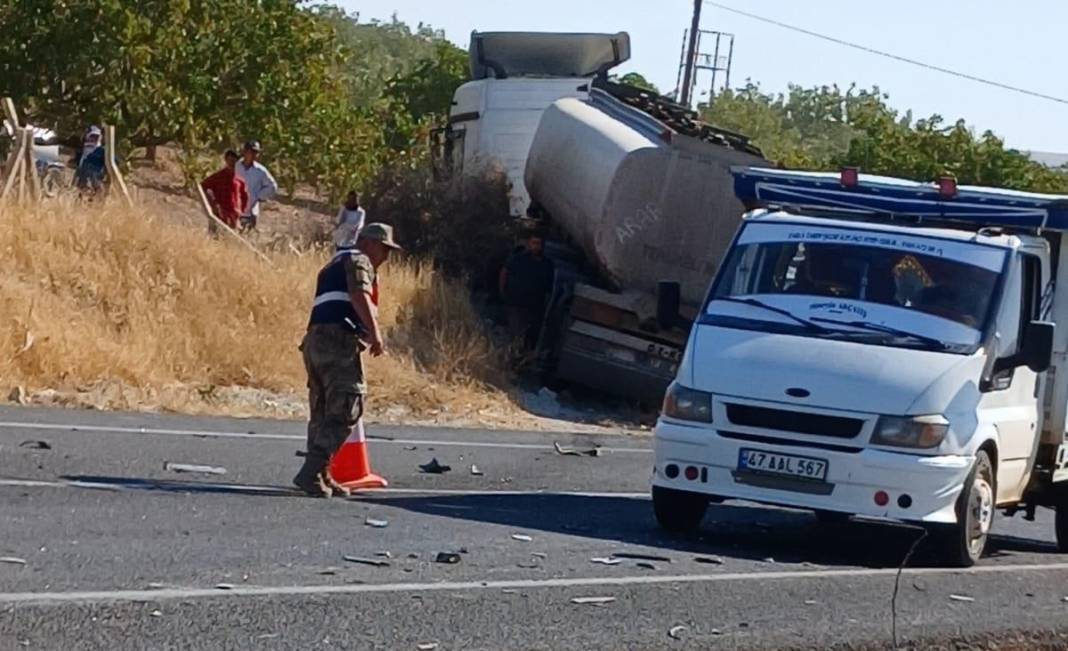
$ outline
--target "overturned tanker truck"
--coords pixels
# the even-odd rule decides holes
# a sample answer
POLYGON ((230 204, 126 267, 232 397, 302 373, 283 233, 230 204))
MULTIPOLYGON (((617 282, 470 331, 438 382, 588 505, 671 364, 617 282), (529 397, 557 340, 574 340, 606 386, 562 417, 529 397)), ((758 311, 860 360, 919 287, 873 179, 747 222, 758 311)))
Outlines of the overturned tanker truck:
POLYGON ((608 81, 607 70, 629 57, 629 36, 622 34, 474 33, 470 52, 475 80, 457 91, 450 127, 465 160, 502 158, 510 173, 523 168, 522 188, 513 188, 531 217, 543 221, 551 234, 546 248, 556 263, 555 287, 544 316, 539 352, 546 374, 562 383, 575 383, 656 406, 676 373, 690 326, 708 285, 732 239, 744 209, 733 193, 732 165, 762 166, 770 164, 744 137, 698 121, 694 112, 654 93, 608 81), (486 137, 487 125, 508 125, 511 131, 506 138, 486 137), (477 87, 484 101, 473 107, 471 85, 477 87), (480 136, 465 139, 462 129, 480 136), (524 118, 505 114, 522 110, 524 118), (502 96, 514 102, 509 109, 502 96))

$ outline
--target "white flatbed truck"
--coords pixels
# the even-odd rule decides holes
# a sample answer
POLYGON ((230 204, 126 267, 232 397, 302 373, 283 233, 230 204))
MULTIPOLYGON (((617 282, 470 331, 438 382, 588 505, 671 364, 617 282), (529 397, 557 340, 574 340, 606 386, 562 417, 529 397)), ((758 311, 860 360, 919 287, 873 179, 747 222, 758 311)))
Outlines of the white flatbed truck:
POLYGON ((919 523, 929 528, 946 563, 968 567, 981 557, 997 510, 1032 517, 1039 506, 1054 509, 1058 547, 1068 553, 1068 455, 1065 450, 1068 390, 1068 197, 960 186, 950 177, 931 184, 864 175, 851 168, 836 174, 735 167, 735 192, 748 209, 691 330, 675 381, 668 390, 655 432, 654 511, 661 526, 675 531, 698 527, 709 502, 738 499, 811 510, 827 520, 859 516, 919 523))

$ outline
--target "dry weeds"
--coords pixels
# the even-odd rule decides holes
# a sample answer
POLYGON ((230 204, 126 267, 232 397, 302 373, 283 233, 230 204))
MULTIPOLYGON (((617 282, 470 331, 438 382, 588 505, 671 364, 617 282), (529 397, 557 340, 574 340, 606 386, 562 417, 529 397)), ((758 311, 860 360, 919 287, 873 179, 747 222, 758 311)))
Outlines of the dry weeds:
MULTIPOLYGON (((330 252, 273 246, 269 265, 227 238, 211 240, 200 230, 157 215, 114 205, 88 207, 67 202, 27 208, 0 207, 0 377, 5 393, 19 386, 38 401, 69 403, 100 408, 155 409, 239 415, 302 415, 305 378, 297 346, 305 327, 316 272, 330 252)), ((455 420, 490 424, 511 419, 517 410, 504 389, 508 380, 499 353, 486 336, 461 286, 420 263, 400 261, 384 268, 382 319, 392 351, 388 357, 368 360, 372 416, 430 418, 447 412, 455 420)))

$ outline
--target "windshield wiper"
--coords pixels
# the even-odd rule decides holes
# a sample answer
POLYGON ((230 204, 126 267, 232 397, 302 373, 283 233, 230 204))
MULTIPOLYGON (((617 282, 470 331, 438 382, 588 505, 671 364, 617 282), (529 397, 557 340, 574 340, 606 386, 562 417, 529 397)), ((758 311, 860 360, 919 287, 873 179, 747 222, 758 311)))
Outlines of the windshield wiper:
POLYGON ((833 331, 796 315, 787 310, 752 298, 722 297, 716 297, 712 300, 730 302, 743 304, 761 308, 785 316, 808 329, 814 332, 829 333, 833 331))
POLYGON ((844 321, 820 317, 813 317, 812 321, 817 321, 823 323, 830 323, 847 326, 870 331, 883 333, 902 338, 910 338, 932 347, 942 350, 947 350, 950 346, 945 342, 936 338, 908 331, 885 325, 856 320, 852 321, 844 321))

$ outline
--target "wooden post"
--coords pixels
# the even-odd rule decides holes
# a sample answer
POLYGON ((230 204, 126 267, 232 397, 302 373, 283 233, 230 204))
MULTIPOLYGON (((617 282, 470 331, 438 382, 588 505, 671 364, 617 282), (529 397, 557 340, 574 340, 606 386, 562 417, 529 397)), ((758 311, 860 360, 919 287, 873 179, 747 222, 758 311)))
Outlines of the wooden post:
POLYGON ((271 260, 233 229, 215 215, 204 191, 199 183, 193 183, 200 199, 202 208, 210 223, 214 223, 220 225, 224 231, 230 234, 269 265, 273 267, 271 260))
POLYGON ((40 201, 42 196, 39 176, 37 171, 36 162, 36 158, 34 152, 34 131, 31 125, 26 125, 22 132, 25 143, 25 159, 23 167, 24 178, 27 185, 29 198, 33 201, 40 201))
MULTIPOLYGON (((2 187, 7 188, 13 176, 17 171, 16 164, 20 159, 21 149, 22 142, 17 113, 12 99, 8 97, 4 97, 1 102, 4 115, 0 120, 5 119, 10 123, 13 131, 13 138, 14 144, 13 148, 4 164, 2 180, 4 184, 2 187)), ((6 196, 8 191, 3 191, 0 196, 6 196)))
POLYGON ((2 190, 0 190, 0 201, 6 199, 14 188, 17 180, 22 178, 24 172, 23 168, 26 160, 25 143, 25 138, 19 138, 14 152, 13 152, 10 160, 11 168, 4 180, 2 190))
POLYGON ((133 208, 133 203, 127 187, 117 165, 115 156, 116 148, 115 127, 112 125, 105 125, 104 129, 105 133, 105 162, 110 184, 121 193, 129 207, 133 208))

